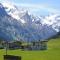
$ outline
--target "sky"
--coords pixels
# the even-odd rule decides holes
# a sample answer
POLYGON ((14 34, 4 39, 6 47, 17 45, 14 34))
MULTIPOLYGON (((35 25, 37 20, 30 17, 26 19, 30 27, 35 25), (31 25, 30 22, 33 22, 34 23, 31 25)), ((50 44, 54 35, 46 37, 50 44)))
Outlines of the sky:
POLYGON ((27 8, 31 11, 30 12, 36 15, 37 14, 38 15, 42 15, 55 14, 60 14, 60 0, 0 0, 0 2, 4 2, 3 1, 7 2, 8 1, 18 6, 18 7, 23 6, 21 7, 27 8))

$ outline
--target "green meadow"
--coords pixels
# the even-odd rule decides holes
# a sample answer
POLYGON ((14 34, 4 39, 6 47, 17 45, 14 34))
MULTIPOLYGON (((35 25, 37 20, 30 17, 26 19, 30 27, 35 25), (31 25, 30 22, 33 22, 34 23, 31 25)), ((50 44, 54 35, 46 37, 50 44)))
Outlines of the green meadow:
MULTIPOLYGON (((21 56, 22 58, 22 60, 60 60, 60 38, 55 38, 57 39, 53 39, 49 40, 48 45, 48 49, 47 50, 43 50, 33 51, 23 51, 19 49, 17 50, 8 50, 8 54, 10 55, 21 56)), ((3 49, 0 49, 0 60, 4 60, 3 57, 3 55, 7 54, 5 53, 7 52, 3 49)))

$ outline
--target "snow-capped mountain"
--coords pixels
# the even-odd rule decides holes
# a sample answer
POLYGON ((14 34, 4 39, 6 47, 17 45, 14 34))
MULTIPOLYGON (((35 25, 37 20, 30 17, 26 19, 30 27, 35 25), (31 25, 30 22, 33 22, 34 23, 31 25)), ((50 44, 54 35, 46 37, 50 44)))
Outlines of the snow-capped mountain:
POLYGON ((52 26, 52 28, 58 32, 60 31, 60 15, 59 14, 55 14, 55 15, 48 16, 46 17, 42 20, 42 24, 47 24, 48 26, 52 26))
POLYGON ((29 42, 33 41, 37 40, 35 41, 47 39, 57 34, 58 31, 59 33, 60 29, 60 15, 55 15, 47 16, 44 18, 40 16, 41 17, 36 16, 38 17, 31 15, 30 15, 28 11, 24 10, 21 8, 19 8, 12 4, 8 3, 7 4, 5 3, 0 3, 0 38, 2 38, 9 41, 12 40, 16 40, 29 41, 27 42, 31 41, 29 42))

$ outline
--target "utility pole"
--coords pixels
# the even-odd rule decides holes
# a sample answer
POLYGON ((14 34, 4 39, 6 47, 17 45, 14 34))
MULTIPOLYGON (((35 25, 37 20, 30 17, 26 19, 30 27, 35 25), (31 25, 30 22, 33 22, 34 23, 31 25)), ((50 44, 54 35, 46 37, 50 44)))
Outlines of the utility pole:
POLYGON ((8 42, 6 40, 6 56, 7 54, 8 46, 8 42))

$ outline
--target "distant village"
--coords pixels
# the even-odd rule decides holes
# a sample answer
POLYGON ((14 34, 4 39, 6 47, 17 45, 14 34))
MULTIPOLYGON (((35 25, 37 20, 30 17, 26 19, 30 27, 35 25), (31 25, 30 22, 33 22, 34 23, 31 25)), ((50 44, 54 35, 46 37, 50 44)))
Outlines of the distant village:
POLYGON ((12 50, 16 49, 27 50, 46 50, 47 48, 47 42, 49 41, 45 40, 40 41, 39 39, 39 41, 27 42, 15 41, 7 42, 3 40, 0 40, 0 49, 5 49, 6 48, 11 50, 14 49, 12 50))

